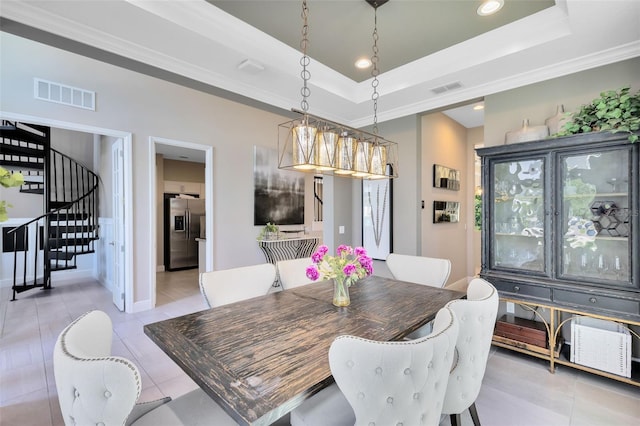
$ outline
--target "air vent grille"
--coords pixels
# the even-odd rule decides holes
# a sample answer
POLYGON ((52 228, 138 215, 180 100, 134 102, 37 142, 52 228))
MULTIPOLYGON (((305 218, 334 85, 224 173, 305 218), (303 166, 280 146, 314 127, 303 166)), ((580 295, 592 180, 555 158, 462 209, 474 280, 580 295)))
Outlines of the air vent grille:
POLYGON ((432 92, 436 94, 441 94, 445 92, 458 89, 462 87, 462 86, 461 82, 457 81, 459 82, 454 82, 450 83, 437 87, 431 89, 432 92))
POLYGON ((34 97, 37 99, 95 111, 95 92, 66 85, 37 78, 34 78, 34 97))

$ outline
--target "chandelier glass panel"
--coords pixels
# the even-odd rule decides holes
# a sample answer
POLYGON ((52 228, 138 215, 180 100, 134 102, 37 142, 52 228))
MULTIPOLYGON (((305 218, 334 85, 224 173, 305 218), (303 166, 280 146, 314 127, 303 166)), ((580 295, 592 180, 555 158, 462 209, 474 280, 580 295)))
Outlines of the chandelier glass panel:
MULTIPOLYGON (((310 61, 306 51, 308 40, 308 12, 306 1, 303 1, 302 10, 303 25, 301 46, 303 53, 300 63, 302 67, 301 75, 303 80, 301 110, 292 109, 302 117, 279 124, 278 139, 279 168, 351 177, 362 179, 377 179, 398 177, 397 143, 385 139, 377 134, 377 45, 377 17, 374 33, 374 56, 376 60, 372 74, 374 79, 372 84, 374 88, 374 118, 373 133, 357 129, 307 113, 308 103, 307 98, 311 93, 307 85, 310 75, 307 67, 310 61)), ((370 3, 375 9, 384 2, 377 4, 370 3)))

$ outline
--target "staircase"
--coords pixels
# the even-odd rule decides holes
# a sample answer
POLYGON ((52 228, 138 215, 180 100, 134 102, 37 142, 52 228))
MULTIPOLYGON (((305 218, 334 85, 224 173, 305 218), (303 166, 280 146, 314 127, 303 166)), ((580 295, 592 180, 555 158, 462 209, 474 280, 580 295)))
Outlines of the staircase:
POLYGON ((42 200, 43 214, 4 233, 3 252, 7 251, 8 246, 13 253, 13 301, 17 294, 36 288, 51 289, 51 272, 77 268, 77 257, 83 254, 94 253, 98 232, 97 220, 98 206, 98 177, 90 170, 66 155, 50 147, 50 128, 15 122, 3 121, 0 125, 0 165, 9 170, 22 172, 26 180, 19 190, 26 197, 40 196, 42 200))

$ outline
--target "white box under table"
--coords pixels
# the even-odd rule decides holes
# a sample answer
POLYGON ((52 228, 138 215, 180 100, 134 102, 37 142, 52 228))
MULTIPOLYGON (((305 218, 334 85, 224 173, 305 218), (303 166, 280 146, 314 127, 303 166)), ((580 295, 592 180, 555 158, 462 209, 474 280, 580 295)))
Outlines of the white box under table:
POLYGON ((571 362, 629 378, 631 377, 631 338, 629 330, 622 325, 614 322, 583 316, 578 316, 572 321, 571 332, 571 362))

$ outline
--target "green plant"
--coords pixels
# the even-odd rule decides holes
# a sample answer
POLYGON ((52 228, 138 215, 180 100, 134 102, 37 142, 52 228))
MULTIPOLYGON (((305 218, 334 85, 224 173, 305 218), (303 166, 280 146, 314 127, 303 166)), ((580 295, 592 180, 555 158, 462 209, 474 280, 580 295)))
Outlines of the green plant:
POLYGON ((630 87, 623 87, 618 92, 614 91, 602 92, 599 98, 594 99, 590 104, 582 105, 578 111, 571 115, 571 121, 567 122, 561 131, 552 136, 563 136, 600 131, 621 132, 629 133, 628 140, 632 143, 638 142, 638 134, 633 133, 640 130, 640 91, 634 94, 630 94, 630 87))
MULTIPOLYGON (((24 182, 24 178, 22 174, 18 172, 12 173, 0 166, 0 185, 7 188, 21 186, 24 182)), ((3 200, 0 200, 0 222, 8 221, 8 216, 6 208, 12 206, 3 200)))
POLYGON ((277 234, 279 231, 279 227, 274 223, 267 222, 267 223, 262 229, 258 237, 259 240, 264 240, 268 233, 269 234, 277 234))
POLYGON ((482 195, 480 194, 475 194, 474 199, 474 213, 475 217, 474 224, 476 230, 481 230, 482 224, 482 195))

